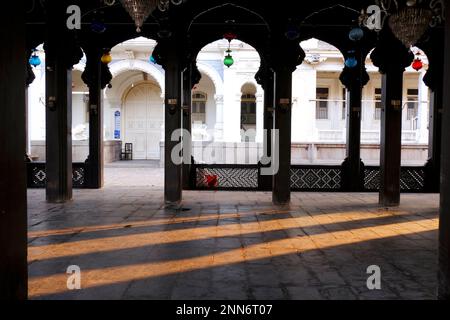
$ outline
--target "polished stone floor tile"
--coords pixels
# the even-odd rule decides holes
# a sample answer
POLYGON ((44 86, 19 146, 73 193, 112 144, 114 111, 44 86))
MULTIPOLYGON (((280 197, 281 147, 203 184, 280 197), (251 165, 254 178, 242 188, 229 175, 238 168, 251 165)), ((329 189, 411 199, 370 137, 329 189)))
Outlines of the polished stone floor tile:
MULTIPOLYGON (((73 201, 62 205, 47 205, 43 190, 29 190, 29 295, 31 299, 189 299, 194 300, 217 299, 434 299, 436 288, 438 209, 438 195, 402 195, 402 206, 394 209, 378 207, 376 194, 355 194, 293 193, 291 206, 285 207, 271 206, 271 193, 184 192, 183 210, 164 208, 162 189, 154 183, 128 181, 129 187, 119 184, 126 174, 108 178, 106 187, 101 190, 75 190, 73 201), (367 268, 373 265, 380 266, 382 289, 372 291, 367 288, 367 268), (70 291, 67 287, 67 268, 73 265, 81 268, 81 290, 70 291)), ((143 173, 138 169, 133 179, 143 173)), ((149 178, 148 173, 140 178, 149 178)))

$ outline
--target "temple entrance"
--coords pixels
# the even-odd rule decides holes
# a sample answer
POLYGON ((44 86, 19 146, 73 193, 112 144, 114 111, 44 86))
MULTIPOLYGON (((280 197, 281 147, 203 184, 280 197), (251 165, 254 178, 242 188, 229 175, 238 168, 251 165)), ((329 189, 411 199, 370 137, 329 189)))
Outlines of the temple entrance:
POLYGON ((134 159, 139 160, 159 160, 161 156, 161 148, 162 130, 164 121, 163 106, 163 102, 161 98, 161 90, 155 84, 148 82, 144 82, 129 89, 124 98, 124 143, 133 143, 134 159))

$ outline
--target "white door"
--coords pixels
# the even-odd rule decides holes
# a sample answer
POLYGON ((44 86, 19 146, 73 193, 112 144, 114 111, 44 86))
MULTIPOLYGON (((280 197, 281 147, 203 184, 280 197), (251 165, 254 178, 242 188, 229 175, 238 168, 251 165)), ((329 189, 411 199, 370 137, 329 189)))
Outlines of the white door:
POLYGON ((125 136, 124 143, 133 143, 133 147, 134 159, 139 160, 160 160, 160 152, 161 130, 163 123, 163 102, 160 96, 160 89, 151 83, 143 83, 132 88, 126 97, 124 110, 125 116, 125 136))

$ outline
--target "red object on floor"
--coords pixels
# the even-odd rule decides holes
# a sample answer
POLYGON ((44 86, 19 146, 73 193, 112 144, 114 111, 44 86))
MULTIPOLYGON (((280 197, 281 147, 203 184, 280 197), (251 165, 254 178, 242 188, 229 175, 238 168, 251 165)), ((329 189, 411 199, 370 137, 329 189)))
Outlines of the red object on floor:
POLYGON ((205 176, 206 180, 206 183, 209 188, 217 188, 218 186, 218 179, 217 175, 207 175, 205 176))

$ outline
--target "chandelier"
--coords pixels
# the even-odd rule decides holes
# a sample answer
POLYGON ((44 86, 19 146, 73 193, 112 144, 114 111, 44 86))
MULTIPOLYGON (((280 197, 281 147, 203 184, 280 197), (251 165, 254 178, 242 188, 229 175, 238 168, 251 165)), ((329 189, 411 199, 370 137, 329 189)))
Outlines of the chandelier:
POLYGON ((431 10, 423 8, 413 7, 408 7, 403 9, 389 18, 389 25, 394 35, 408 48, 416 44, 420 39, 429 27, 433 17, 431 10))
POLYGON ((130 15, 135 23, 137 29, 135 30, 139 33, 140 32, 144 23, 151 14, 157 9, 163 12, 168 10, 171 4, 175 5, 179 5, 183 3, 183 0, 120 0, 121 4, 130 15))
POLYGON ((377 3, 381 9, 386 15, 388 20, 388 24, 394 35, 408 48, 416 44, 430 27, 436 27, 444 21, 444 11, 445 7, 444 0, 408 0, 404 1, 396 0, 377 0, 377 3))

